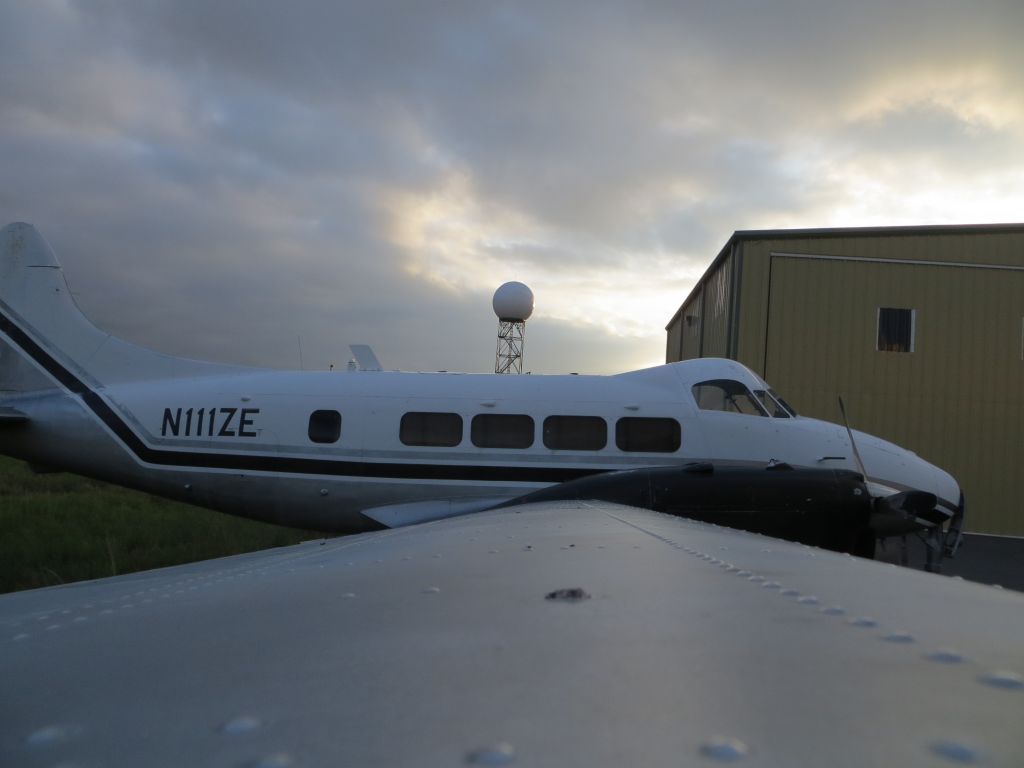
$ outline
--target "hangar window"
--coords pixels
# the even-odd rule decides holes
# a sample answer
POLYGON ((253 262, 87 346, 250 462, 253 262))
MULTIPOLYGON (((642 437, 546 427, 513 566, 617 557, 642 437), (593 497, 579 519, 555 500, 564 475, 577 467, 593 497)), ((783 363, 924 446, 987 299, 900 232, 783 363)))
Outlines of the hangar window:
POLYGON ((749 415, 768 416, 768 413, 747 387, 738 381, 726 379, 719 379, 697 383, 692 388, 692 393, 699 408, 705 410, 722 411, 749 415))
POLYGON ((334 443, 340 438, 342 417, 339 412, 332 410, 316 410, 309 416, 308 431, 308 437, 312 442, 323 443, 334 443))
POLYGON ((471 424, 471 438, 473 445, 483 448, 498 448, 521 449, 528 448, 534 443, 534 421, 529 415, 507 414, 480 414, 473 417, 471 424))
POLYGON ((914 352, 916 317, 916 309, 887 308, 879 307, 877 317, 877 334, 876 351, 914 352))
POLYGON ((456 413, 410 412, 402 416, 400 427, 400 439, 403 444, 411 446, 421 446, 450 447, 458 445, 462 439, 463 424, 462 417, 456 413))
POLYGON ((603 449, 607 443, 607 427, 603 418, 592 416, 549 416, 543 422, 543 440, 545 447, 555 450, 573 450, 586 451, 603 449))
POLYGON ((679 422, 672 418, 626 417, 618 420, 616 424, 616 445, 621 451, 638 452, 674 452, 679 449, 681 442, 681 432, 679 422))

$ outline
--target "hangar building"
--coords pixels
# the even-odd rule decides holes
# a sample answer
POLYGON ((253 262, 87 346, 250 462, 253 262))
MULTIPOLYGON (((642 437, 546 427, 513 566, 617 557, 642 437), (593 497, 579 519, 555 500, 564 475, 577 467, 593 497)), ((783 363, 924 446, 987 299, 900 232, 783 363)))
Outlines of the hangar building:
POLYGON ((901 444, 955 475, 965 492, 968 531, 1022 537, 1024 531, 1024 224, 736 231, 667 325, 667 362, 702 357, 728 357, 742 362, 763 376, 799 413, 841 423, 837 398, 843 396, 851 426, 901 444))

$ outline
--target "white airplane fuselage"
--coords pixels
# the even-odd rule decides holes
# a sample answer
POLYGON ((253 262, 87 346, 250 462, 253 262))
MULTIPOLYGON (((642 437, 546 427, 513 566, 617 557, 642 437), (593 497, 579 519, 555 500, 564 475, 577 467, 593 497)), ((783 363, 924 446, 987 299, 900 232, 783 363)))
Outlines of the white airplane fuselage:
MULTIPOLYGON (((56 388, 5 399, 4 403, 29 417, 25 428, 0 430, 0 451, 41 465, 61 468, 256 519, 324 530, 354 531, 382 525, 397 525, 480 509, 551 484, 592 473, 705 460, 747 462, 781 461, 800 467, 857 469, 845 428, 802 416, 781 417, 699 409, 690 390, 702 381, 728 379, 754 390, 768 388, 744 366, 729 360, 701 359, 614 376, 526 376, 382 372, 328 373, 261 371, 178 380, 141 381, 101 388, 83 395, 56 388), (672 420, 680 425, 676 450, 624 450, 616 438, 620 421, 638 419, 672 420), (474 418, 494 416, 528 417, 529 446, 518 448, 480 447, 473 438, 474 418), (440 414, 459 425, 456 445, 408 445, 401 438, 405 414, 440 414), (603 447, 559 448, 545 429, 547 419, 586 416, 604 422, 603 447), (317 443, 310 437, 310 419, 316 414, 339 414, 338 439, 317 443)), ((855 434, 870 480, 894 490, 928 490, 952 506, 960 493, 952 477, 902 448, 862 433, 855 434)))
MULTIPOLYGON (((790 413, 756 374, 737 362, 717 359, 692 360, 613 376, 548 376, 386 372, 294 372, 238 368, 171 358, 122 342, 91 326, 74 304, 52 251, 29 225, 11 225, 2 230, 0 259, 0 386, 0 452, 46 467, 64 469, 247 517, 319 530, 352 531, 405 524, 483 509, 549 485, 600 472, 712 460, 719 462, 784 462, 797 467, 859 470, 846 428, 790 413)), ((950 511, 960 503, 960 491, 953 477, 903 448, 862 433, 854 433, 870 485, 878 495, 909 489, 931 492, 950 511)))

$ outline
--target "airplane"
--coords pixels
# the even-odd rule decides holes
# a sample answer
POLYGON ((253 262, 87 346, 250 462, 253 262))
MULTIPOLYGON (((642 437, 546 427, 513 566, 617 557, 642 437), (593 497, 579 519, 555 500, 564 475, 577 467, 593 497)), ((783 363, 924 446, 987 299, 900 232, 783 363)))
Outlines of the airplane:
MULTIPOLYGON (((298 372, 228 366, 173 357, 132 345, 96 328, 78 309, 53 250, 30 224, 14 223, 0 230, 0 340, 7 343, 0 360, 0 451, 44 468, 65 470, 237 515, 301 528, 348 533, 394 527, 489 509, 553 486, 570 495, 586 489, 635 486, 637 471, 652 472, 675 489, 659 507, 693 514, 730 488, 771 483, 788 487, 784 509, 790 511, 812 481, 859 483, 842 471, 860 475, 867 485, 844 491, 859 496, 873 531, 881 537, 923 532, 933 562, 955 552, 963 526, 964 498, 954 478, 906 449, 873 436, 798 414, 765 381, 736 360, 698 359, 610 376, 417 373, 377 370, 298 372), (800 470, 782 481, 762 471, 776 466, 800 470), (597 485, 584 479, 605 476, 597 485)), ((760 510, 761 532, 773 532, 767 510, 760 510)), ((870 546, 863 541, 841 546, 863 554, 870 546)), ((380 366, 367 347, 358 352, 380 366)))
POLYGON ((740 529, 765 513, 785 532, 793 521, 828 527, 843 514, 893 531, 962 515, 963 501, 955 480, 911 453, 866 435, 797 415, 754 373, 729 361, 695 361, 610 377, 268 372, 183 361, 134 348, 97 330, 77 311, 51 250, 27 224, 0 230, 0 331, 4 339, 0 433, 3 450, 43 466, 66 468, 242 514, 365 532, 245 555, 0 596, 0 765, 172 766, 463 765, 1015 766, 1024 763, 1024 595, 852 556, 849 547, 816 548, 799 530, 787 541, 740 529))

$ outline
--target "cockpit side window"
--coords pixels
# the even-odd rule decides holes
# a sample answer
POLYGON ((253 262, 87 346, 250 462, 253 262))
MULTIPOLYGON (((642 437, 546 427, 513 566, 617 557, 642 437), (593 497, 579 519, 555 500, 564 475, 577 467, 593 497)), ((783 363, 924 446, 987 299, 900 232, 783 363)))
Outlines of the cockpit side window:
POLYGON ((727 379, 718 379, 698 383, 691 388, 698 407, 704 410, 710 410, 759 416, 768 416, 768 411, 750 391, 740 382, 727 379))
POLYGON ((781 399, 771 390, 755 389, 754 393, 763 407, 766 409, 773 418, 790 418, 793 414, 785 406, 781 399))
POLYGON ((790 416, 795 417, 798 415, 794 408, 773 389, 769 389, 768 392, 771 397, 781 405, 790 416))

